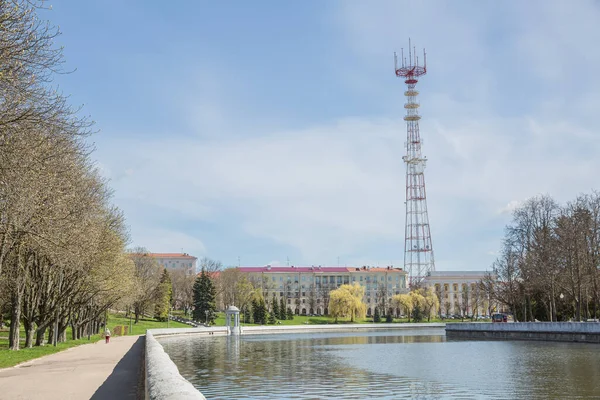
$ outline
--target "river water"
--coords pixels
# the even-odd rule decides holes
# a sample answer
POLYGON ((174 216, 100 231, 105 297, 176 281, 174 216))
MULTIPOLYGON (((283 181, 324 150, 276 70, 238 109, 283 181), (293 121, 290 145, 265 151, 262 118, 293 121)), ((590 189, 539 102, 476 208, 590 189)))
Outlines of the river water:
POLYGON ((238 337, 198 337, 190 336, 161 338, 160 342, 179 369, 180 373, 209 399, 353 399, 376 398, 390 399, 407 398, 430 399, 600 399, 600 346, 591 344, 523 341, 475 341, 447 340, 442 329, 422 329, 341 333, 323 333, 272 335, 250 335, 238 337))

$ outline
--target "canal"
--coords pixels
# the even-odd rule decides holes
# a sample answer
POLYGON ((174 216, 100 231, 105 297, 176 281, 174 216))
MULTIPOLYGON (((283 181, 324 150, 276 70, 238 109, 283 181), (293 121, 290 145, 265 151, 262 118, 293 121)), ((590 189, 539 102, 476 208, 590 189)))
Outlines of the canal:
POLYGON ((543 399, 600 398, 600 346, 592 344, 516 341, 452 341, 446 339, 443 329, 421 329, 342 333, 324 333, 265 335, 251 335, 238 337, 167 337, 159 339, 161 344, 184 376, 209 399, 353 399, 376 398, 388 399, 407 398, 436 399, 503 399, 536 398, 543 399))

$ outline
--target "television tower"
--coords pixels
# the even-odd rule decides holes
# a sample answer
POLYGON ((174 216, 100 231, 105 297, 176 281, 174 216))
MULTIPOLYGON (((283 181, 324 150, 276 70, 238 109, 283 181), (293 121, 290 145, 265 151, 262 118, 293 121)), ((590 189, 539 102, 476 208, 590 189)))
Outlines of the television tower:
POLYGON ((404 117, 407 127, 406 155, 402 158, 406 165, 406 208, 405 231, 404 266, 409 273, 411 287, 419 287, 424 279, 431 271, 435 271, 434 256, 427 209, 424 173, 426 158, 422 156, 421 150, 422 146, 419 129, 419 121, 421 117, 418 112, 419 104, 416 99, 419 92, 414 89, 419 77, 426 74, 426 54, 423 50, 423 59, 421 64, 414 48, 412 49, 409 38, 408 59, 404 56, 403 48, 399 64, 397 55, 394 54, 396 76, 404 79, 407 89, 404 93, 407 99, 405 105, 406 113, 404 117))

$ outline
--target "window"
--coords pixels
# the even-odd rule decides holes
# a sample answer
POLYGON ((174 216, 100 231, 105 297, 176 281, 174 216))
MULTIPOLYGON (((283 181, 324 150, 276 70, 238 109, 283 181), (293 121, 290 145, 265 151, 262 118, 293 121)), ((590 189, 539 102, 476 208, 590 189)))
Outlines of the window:
POLYGON ((316 279, 316 283, 319 284, 320 284, 321 280, 321 278, 319 277, 314 278, 316 279))
POLYGON ((388 276, 388 281, 392 281, 392 277, 390 276, 388 276))
POLYGON ((363 281, 363 277, 361 274, 360 279, 361 283, 363 281))
POLYGON ((303 297, 307 295, 306 294, 303 290, 302 295, 303 297))
POLYGON ((329 278, 329 282, 330 284, 334 284, 335 282, 335 278, 334 276, 330 276, 329 278))
POLYGON ((276 279, 274 275, 272 278, 272 282, 275 282, 276 279))
POLYGON ((282 290, 280 293, 280 297, 283 297, 284 293, 282 290))
POLYGON ((299 278, 296 274, 294 277, 294 282, 297 283, 298 283, 299 279, 299 278))
POLYGON ((307 279, 306 278, 305 276, 302 276, 302 280, 303 282, 307 279))
POLYGON ((283 281, 283 277, 281 275, 279 280, 280 280, 281 283, 283 281))
POLYGON ((342 276, 338 276, 337 279, 337 283, 340 284, 342 283, 342 276))
POLYGON ((388 284, 388 290, 391 290, 392 288, 392 284, 388 284))
POLYGON ((291 299, 289 298, 288 297, 287 302, 288 305, 291 304, 291 299))
POLYGON ((396 281, 399 281, 400 276, 397 275, 396 277, 396 281))
POLYGON ((458 284, 454 283, 456 284, 453 284, 453 289, 455 292, 458 291, 458 284))

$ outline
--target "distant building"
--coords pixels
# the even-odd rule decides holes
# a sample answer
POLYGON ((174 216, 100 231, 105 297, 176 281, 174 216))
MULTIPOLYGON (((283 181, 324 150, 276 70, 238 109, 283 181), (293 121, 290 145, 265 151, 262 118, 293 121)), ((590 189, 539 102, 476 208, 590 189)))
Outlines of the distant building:
POLYGON ((424 286, 432 289, 440 301, 441 315, 453 315, 470 316, 474 314, 488 316, 490 311, 494 309, 494 304, 490 304, 490 300, 478 284, 488 273, 484 271, 432 271, 423 281, 424 286))
POLYGON ((247 274, 249 281, 256 287, 261 289, 264 297, 268 301, 272 301, 273 294, 278 302, 282 297, 286 305, 297 315, 304 315, 309 314, 328 315, 329 292, 344 284, 357 283, 365 288, 364 302, 367 306, 367 315, 373 315, 376 307, 379 307, 382 315, 389 313, 397 315, 400 311, 392 307, 392 295, 407 293, 407 272, 400 268, 388 267, 384 268, 360 267, 323 267, 319 266, 301 267, 285 267, 268 265, 263 267, 238 267, 241 272, 247 274))
POLYGON ((188 273, 192 274, 196 273, 197 267, 197 258, 186 253, 149 253, 148 255, 156 260, 157 260, 158 264, 168 270, 182 269, 187 271, 188 273))

